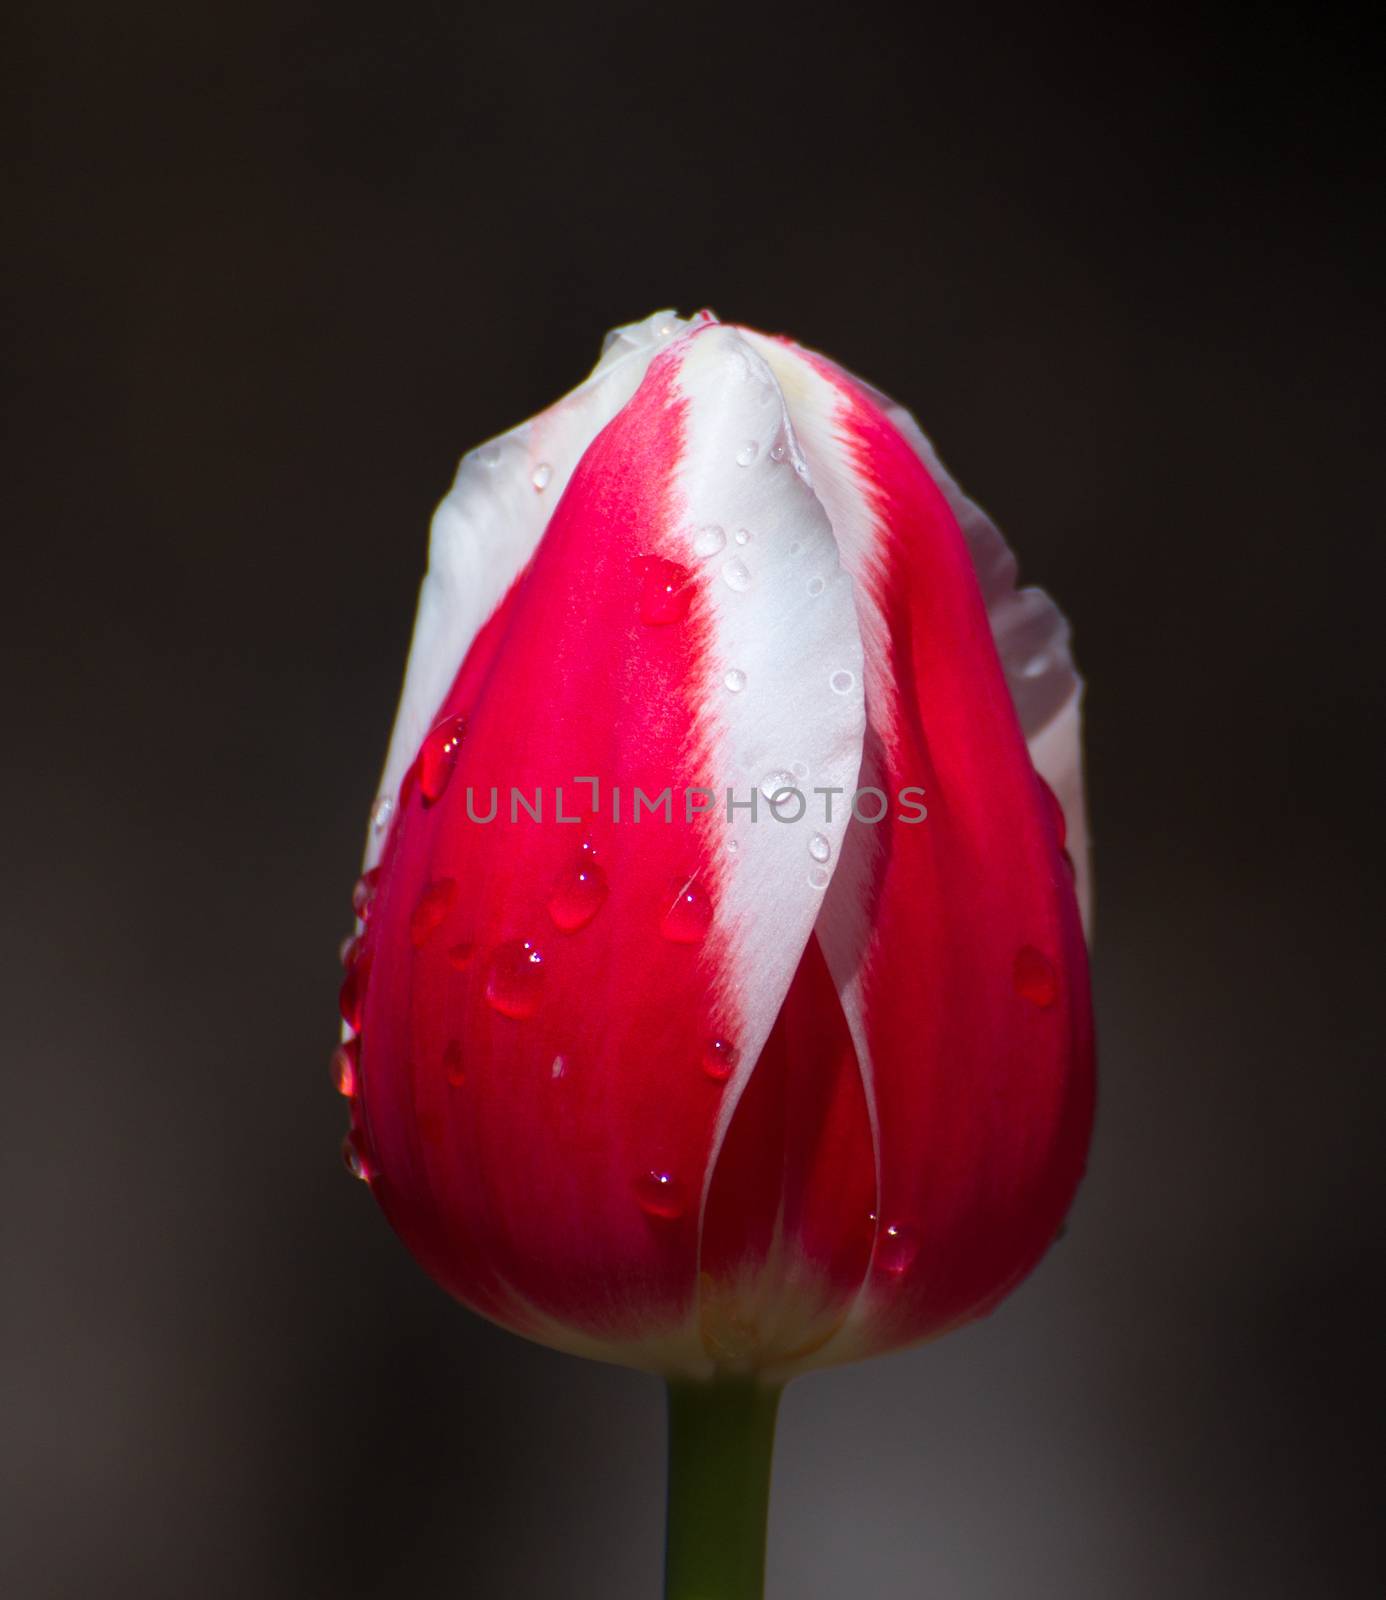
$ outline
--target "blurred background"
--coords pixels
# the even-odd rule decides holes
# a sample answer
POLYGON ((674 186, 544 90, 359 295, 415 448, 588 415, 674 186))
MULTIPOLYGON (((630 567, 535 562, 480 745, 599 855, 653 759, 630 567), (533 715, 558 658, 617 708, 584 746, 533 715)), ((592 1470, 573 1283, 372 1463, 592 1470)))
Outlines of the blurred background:
POLYGON ((906 401, 1073 622, 1089 695, 1102 1098, 1092 1164, 1065 1242, 995 1317, 936 1346, 796 1384, 784 1404, 769 1563, 774 1600, 1378 1595, 1381 1591, 1381 1325, 1367 1310, 1383 1264, 1380 801, 1365 765, 1382 732, 1379 205, 1371 60, 1343 21, 1308 5, 1247 14, 926 8, 902 36, 879 10, 587 8, 22 1, 5 16, 5 585, 4 1103, 0 1123, 0 1590, 7 1596, 654 1596, 660 1573, 663 1411, 655 1382, 533 1349, 462 1312, 415 1267, 337 1155, 345 1117, 329 1082, 339 938, 405 656, 430 513, 464 449, 535 411, 586 374, 606 328, 668 305, 795 333, 906 401))

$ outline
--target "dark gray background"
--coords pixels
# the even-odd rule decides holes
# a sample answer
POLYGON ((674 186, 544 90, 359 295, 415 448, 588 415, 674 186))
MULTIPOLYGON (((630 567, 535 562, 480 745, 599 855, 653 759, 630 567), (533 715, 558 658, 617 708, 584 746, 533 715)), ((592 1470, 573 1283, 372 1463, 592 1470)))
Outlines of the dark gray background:
POLYGON ((1199 12, 925 10, 907 37, 881 11, 610 7, 556 14, 518 7, 26 2, 7 21, 6 321, 5 836, 0 1587, 7 1596, 653 1596, 659 1579, 662 1405, 653 1381, 534 1350, 461 1312, 417 1270, 337 1159, 344 1115, 328 1084, 338 939, 408 639, 429 514, 463 448, 534 411, 586 373, 606 327, 670 304, 795 333, 906 400, 1071 618, 1090 685, 1090 767, 1100 900, 1096 972, 1103 1080, 1094 1160, 1066 1242, 994 1319, 937 1346, 803 1382, 785 1401, 769 1566, 775 1600, 1371 1595, 1379 1591, 1380 1323, 1366 1308, 1382 1266, 1379 792, 1365 774, 1381 733, 1380 314, 1372 68, 1361 43, 1321 8, 1258 8, 1233 25, 1199 12))

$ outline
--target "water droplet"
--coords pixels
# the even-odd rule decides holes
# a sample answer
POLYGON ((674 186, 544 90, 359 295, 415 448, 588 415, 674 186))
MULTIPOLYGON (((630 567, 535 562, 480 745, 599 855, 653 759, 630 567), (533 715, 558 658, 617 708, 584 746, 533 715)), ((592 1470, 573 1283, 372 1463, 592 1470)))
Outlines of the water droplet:
POLYGON ((383 834, 387 827, 394 808, 393 798, 389 794, 378 797, 373 808, 371 821, 372 829, 376 835, 383 834))
POLYGON ((546 462, 541 462, 534 469, 531 476, 531 481, 536 491, 542 492, 547 486, 551 480, 552 474, 552 467, 546 462))
POLYGON ((332 1069, 333 1081, 338 1093, 349 1099, 356 1094, 360 1044, 358 1038, 351 1038, 340 1044, 334 1052, 332 1059, 332 1069))
POLYGON ((747 674, 739 669, 731 669, 726 673, 723 681, 727 690, 733 693, 739 693, 745 689, 747 682, 747 674))
POLYGON ((411 914, 409 929, 411 942, 415 949, 422 947, 442 925, 456 900, 457 885, 454 879, 444 878, 430 883, 423 891, 411 914))
POLYGON ((812 859, 820 863, 826 863, 831 855, 831 845, 826 836, 820 833, 815 833, 810 840, 808 848, 812 859))
POLYGON ((500 464, 502 454, 500 444, 492 443, 481 448, 478 452, 478 458, 483 465, 491 470, 495 468, 500 464))
POLYGON ((566 1058, 560 1054, 554 1058, 551 1068, 551 1078, 556 1081, 561 1079, 566 1075, 567 1067, 566 1058))
POLYGON ((802 783, 808 779, 809 775, 809 768, 807 764, 802 761, 795 761, 791 763, 791 770, 797 780, 802 783))
POLYGON ((742 592, 749 588, 752 581, 752 575, 745 562, 735 557, 722 568, 722 576, 727 585, 735 591, 742 592))
POLYGON ((681 890, 664 916, 661 926, 662 935, 673 943, 692 944, 702 941, 711 920, 712 910, 708 897, 691 879, 681 890))
POLYGON ((787 451, 786 443, 782 439, 776 441, 772 446, 769 453, 772 460, 777 463, 781 463, 786 459, 787 451))
MULTIPOLYGON (((794 774, 787 770, 780 769, 765 775, 759 785, 760 793, 768 800, 773 802, 781 790, 799 790, 794 774)), ((790 797, 786 797, 783 803, 788 804, 790 797)))
POLYGON ((796 557, 802 553, 803 549, 803 545, 801 541, 795 540, 788 546, 788 555, 796 557))
POLYGON ((459 1040, 453 1039, 447 1044, 443 1052, 442 1067, 444 1076, 449 1085, 456 1087, 461 1085, 465 1077, 462 1046, 459 1040))
POLYGON ((548 903, 548 910, 555 925, 564 932, 575 932, 590 923, 604 904, 608 893, 608 885, 605 873, 597 863, 582 855, 574 865, 564 871, 555 882, 548 903))
POLYGON ((724 1083, 735 1069, 739 1061, 739 1052, 731 1042, 721 1038, 715 1038, 708 1041, 703 1055, 703 1069, 708 1077, 719 1083, 724 1083))
POLYGON ((666 1172, 652 1170, 638 1175, 635 1181, 636 1195, 641 1208, 648 1216, 661 1220, 674 1220, 682 1215, 686 1204, 683 1186, 677 1178, 666 1172))
POLYGON ((1015 991, 1019 996, 1042 1008, 1048 1008, 1054 1004, 1058 996, 1058 980, 1054 964, 1036 948, 1027 945, 1022 947, 1015 958, 1013 980, 1015 991))
POLYGON ((831 690, 836 694, 844 695, 850 692, 855 685, 855 676, 851 671, 839 670, 832 674, 829 681, 831 690))
POLYGON ((455 944, 448 949, 447 958, 450 965, 456 970, 464 970, 471 962, 475 953, 475 945, 469 941, 464 941, 455 944))
POLYGON ((823 866, 816 866, 809 871, 808 880, 811 887, 820 890, 826 889, 831 879, 831 875, 823 866))
POLYGON ((737 529, 735 536, 735 541, 739 546, 744 546, 751 542, 752 536, 751 532, 745 528, 737 529))
POLYGON ((338 951, 339 961, 343 968, 349 967, 359 953, 359 940, 357 935, 349 934, 340 942, 338 951))
POLYGON ((495 1010, 512 1019, 521 1020, 534 1015, 541 1003, 543 991, 543 957, 531 941, 513 940, 499 946, 492 955, 487 979, 486 998, 495 1010))
POLYGON ((690 570, 678 563, 657 557, 639 557, 637 563, 643 573, 639 602, 641 619, 648 625, 657 626, 680 622, 687 616, 693 596, 690 570))
POLYGON ((727 841, 726 850, 731 854, 737 854, 740 850, 740 844, 737 839, 732 838, 727 841))
POLYGON ((369 954, 361 953, 353 961, 347 971, 339 993, 339 1005, 342 1019, 356 1032, 360 1030, 371 961, 369 954))
POLYGON ((371 1175, 362 1150, 354 1133, 348 1133, 343 1141, 341 1152, 343 1163, 347 1171, 352 1177, 369 1183, 371 1175))
POLYGON ((876 1243, 875 1258, 877 1266, 883 1271, 896 1276, 903 1274, 913 1263, 919 1252, 921 1241, 917 1231, 905 1224, 893 1223, 880 1230, 876 1243))
POLYGON ((1063 807, 1055 791, 1044 779, 1039 779, 1050 808, 1057 836, 1057 842, 1061 850, 1067 845, 1067 823, 1063 807))
POLYGON ((1020 674, 1023 678, 1032 679, 1039 677, 1045 672, 1049 664, 1049 658, 1044 655, 1037 655, 1027 660, 1020 668, 1020 674))
POLYGON ((459 716, 445 718, 435 726, 426 737, 421 747, 419 761, 419 786, 423 803, 426 807, 436 802, 446 789, 456 763, 466 726, 465 719, 459 716))
POLYGON ((810 596, 818 596, 824 591, 825 585, 825 580, 820 576, 815 576, 809 580, 806 586, 807 592, 810 596))
POLYGON ((722 527, 717 525, 709 525, 698 529, 693 540, 693 548, 696 555, 706 558, 718 553, 726 545, 726 536, 722 527))
POLYGON ((363 921, 368 920, 379 883, 380 871, 378 867, 371 869, 358 878, 353 890, 352 907, 356 916, 363 921))
POLYGON ((740 467, 749 467, 757 459, 759 452, 759 445, 754 441, 746 441, 736 454, 735 460, 740 467))

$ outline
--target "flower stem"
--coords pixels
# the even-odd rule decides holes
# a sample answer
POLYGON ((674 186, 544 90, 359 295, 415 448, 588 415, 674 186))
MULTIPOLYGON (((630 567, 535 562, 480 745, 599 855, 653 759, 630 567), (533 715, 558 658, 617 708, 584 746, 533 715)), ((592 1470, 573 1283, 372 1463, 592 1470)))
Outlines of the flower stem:
POLYGON ((763 1600, 765 1544, 775 1423, 780 1390, 748 1379, 669 1383, 669 1459, 665 1581, 665 1600, 763 1600))

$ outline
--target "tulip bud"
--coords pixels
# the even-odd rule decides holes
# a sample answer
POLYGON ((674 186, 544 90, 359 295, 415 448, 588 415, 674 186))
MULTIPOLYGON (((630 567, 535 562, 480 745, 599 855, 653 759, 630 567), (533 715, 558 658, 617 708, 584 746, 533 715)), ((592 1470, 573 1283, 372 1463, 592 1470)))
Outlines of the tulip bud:
POLYGON ((1035 1265, 1059 1229, 1083 1169, 1094 1100, 1090 1006, 1080 902, 1087 893, 1077 683, 1063 621, 1043 594, 1015 587, 1015 562, 990 522, 962 496, 909 416, 823 357, 703 315, 657 317, 613 334, 592 377, 547 412, 467 456, 437 513, 402 699, 371 828, 342 1000, 348 1035, 336 1072, 354 1114, 347 1156, 425 1269, 468 1306, 532 1340, 680 1378, 744 1373, 771 1380, 923 1340, 987 1312, 1035 1265))

